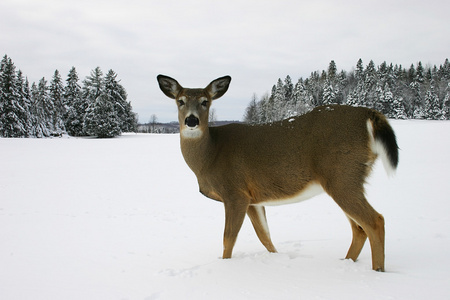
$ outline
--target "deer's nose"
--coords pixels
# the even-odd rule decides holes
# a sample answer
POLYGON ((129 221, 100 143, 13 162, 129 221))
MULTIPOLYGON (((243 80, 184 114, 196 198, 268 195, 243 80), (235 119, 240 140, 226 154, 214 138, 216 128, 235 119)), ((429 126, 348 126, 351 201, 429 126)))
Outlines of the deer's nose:
POLYGON ((189 126, 187 127, 193 127, 191 128, 198 126, 199 124, 199 119, 193 115, 192 114, 186 118, 185 121, 185 125, 189 126))

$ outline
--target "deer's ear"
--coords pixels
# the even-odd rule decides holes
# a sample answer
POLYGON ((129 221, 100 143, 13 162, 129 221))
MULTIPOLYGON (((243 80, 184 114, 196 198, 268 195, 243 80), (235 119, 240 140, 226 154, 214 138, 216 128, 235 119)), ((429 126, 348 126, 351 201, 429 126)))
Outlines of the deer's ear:
POLYGON ((231 81, 231 77, 229 76, 225 76, 217 79, 211 82, 205 89, 211 98, 213 100, 217 99, 224 95, 228 88, 231 81))
POLYGON ((159 84, 159 86, 163 93, 170 98, 175 99, 179 93, 182 89, 182 86, 174 79, 170 77, 163 75, 157 75, 157 80, 159 84))

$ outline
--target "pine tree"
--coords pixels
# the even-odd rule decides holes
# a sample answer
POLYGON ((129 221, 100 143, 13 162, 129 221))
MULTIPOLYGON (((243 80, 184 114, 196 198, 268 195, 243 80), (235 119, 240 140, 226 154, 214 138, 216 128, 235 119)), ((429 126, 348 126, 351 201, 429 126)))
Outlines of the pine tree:
POLYGON ((374 98, 374 102, 372 108, 373 108, 378 111, 382 112, 382 111, 384 107, 384 92, 381 86, 380 87, 380 82, 377 82, 375 91, 376 97, 374 98))
POLYGON ((312 97, 308 92, 308 91, 305 86, 304 82, 302 78, 300 78, 295 86, 293 95, 295 106, 295 111, 296 111, 298 115, 302 115, 311 110, 312 108, 312 97))
POLYGON ((410 83, 415 80, 416 80, 416 70, 414 66, 414 64, 411 64, 410 68, 409 68, 407 76, 409 81, 409 83, 410 83))
POLYGON ((42 133, 40 136, 39 132, 37 124, 38 124, 38 119, 37 115, 38 115, 37 109, 38 111, 37 104, 38 94, 39 94, 36 83, 33 82, 30 91, 30 108, 31 122, 30 135, 34 137, 39 137, 37 138, 43 137, 42 133))
POLYGON ((257 104, 257 114, 258 124, 268 123, 271 122, 268 115, 270 99, 271 98, 268 93, 265 93, 257 104))
POLYGON ((345 104, 350 106, 354 106, 354 107, 358 106, 357 99, 355 91, 354 91, 350 93, 349 93, 347 97, 346 102, 345 104))
POLYGON ((84 117, 87 107, 87 102, 81 96, 81 88, 78 82, 79 78, 75 67, 72 67, 70 71, 66 80, 66 85, 64 90, 63 101, 65 109, 64 120, 66 129, 69 135, 74 136, 79 136, 83 135, 83 121, 84 117))
POLYGON ((32 96, 30 86, 28 79, 28 78, 25 79, 24 92, 25 98, 27 102, 28 118, 28 136, 32 136, 33 119, 32 110, 32 96))
POLYGON ((11 59, 5 55, 1 62, 0 71, 0 136, 7 137, 25 137, 28 133, 28 127, 26 117, 27 114, 22 97, 22 91, 17 78, 14 65, 11 59))
POLYGON ((415 78, 416 76, 415 80, 420 83, 423 83, 425 78, 425 72, 421 62, 419 61, 416 69, 415 78))
POLYGON ((244 118, 243 118, 245 123, 251 124, 255 124, 258 122, 257 117, 257 97, 254 93, 250 102, 245 111, 244 118))
POLYGON ((292 98, 293 94, 293 91, 294 87, 290 76, 288 75, 287 75, 284 81, 284 87, 283 85, 284 93, 285 93, 284 96, 286 102, 290 102, 292 98))
MULTIPOLYGON (((442 106, 443 115, 447 120, 450 119, 450 82, 447 84, 446 91, 443 101, 443 108, 442 106)), ((447 61, 448 63, 448 60, 447 61)))
POLYGON ((413 117, 417 119, 421 119, 425 117, 426 115, 425 111, 424 110, 421 92, 421 86, 419 82, 415 80, 410 84, 410 88, 412 92, 411 107, 412 107, 413 117))
POLYGON ((361 58, 360 58, 357 63, 356 67, 355 76, 357 81, 361 81, 364 80, 364 71, 363 62, 361 58))
POLYGON ((336 96, 336 103, 340 104, 344 102, 345 97, 346 99, 346 95, 345 91, 348 84, 348 81, 346 72, 342 70, 338 75, 337 77, 337 81, 335 90, 336 96))
POLYGON ((285 100, 284 107, 285 105, 284 112, 281 118, 288 118, 297 115, 296 107, 296 103, 293 95, 294 93, 294 86, 292 82, 291 77, 287 75, 284 81, 284 85, 283 87, 285 95, 284 96, 284 102, 285 100))
POLYGON ((19 112, 19 117, 26 131, 24 135, 27 138, 30 134, 32 126, 32 122, 30 109, 31 105, 31 98, 29 86, 28 79, 24 79, 22 72, 19 70, 17 73, 17 78, 18 88, 20 96, 19 101, 19 105, 24 109, 19 112))
POLYGON ((450 80, 450 63, 448 58, 447 58, 441 68, 442 70, 442 75, 443 79, 448 80, 450 80))
POLYGON ((31 89, 32 98, 32 102, 33 124, 32 133, 34 136, 39 138, 51 136, 52 132, 53 122, 52 123, 53 110, 54 108, 48 93, 48 89, 47 82, 43 77, 39 82, 37 86, 34 82, 31 89))
POLYGON ((365 73, 364 86, 365 96, 364 103, 362 103, 362 107, 363 106, 374 108, 377 98, 377 84, 378 78, 374 62, 371 60, 366 68, 365 73))
MULTIPOLYGON (((433 80, 433 70, 431 68, 427 68, 425 71, 425 81, 430 82, 433 80)), ((436 68, 436 66, 433 67, 436 68)))
POLYGON ((332 104, 336 103, 336 95, 334 91, 333 87, 329 80, 326 80, 323 91, 323 104, 326 105, 332 104))
POLYGON ((277 121, 283 119, 287 113, 287 111, 285 93, 283 81, 279 78, 276 87, 274 95, 273 93, 274 105, 274 121, 277 121))
POLYGON ((437 120, 441 119, 442 115, 443 115, 440 106, 438 97, 434 91, 432 87, 431 89, 427 91, 424 101, 425 101, 424 106, 425 115, 423 116, 427 119, 432 120, 437 120))
POLYGON ((392 108, 389 115, 387 116, 397 119, 407 119, 407 115, 406 115, 402 97, 396 97, 393 102, 392 104, 392 108))
POLYGON ((312 96, 313 97, 312 102, 313 106, 318 106, 322 104, 323 92, 323 88, 321 85, 321 80, 318 72, 312 72, 310 78, 306 80, 305 81, 305 86, 306 88, 312 96))
POLYGON ((336 64, 334 60, 331 60, 331 61, 328 68, 327 77, 332 85, 333 83, 334 85, 337 75, 337 68, 336 64))
POLYGON ((346 104, 352 106, 365 106, 366 104, 367 91, 366 91, 364 83, 364 80, 359 80, 356 87, 347 97, 347 101, 346 104))
POLYGON ((276 85, 273 85, 271 93, 265 100, 264 98, 263 107, 263 118, 265 122, 270 123, 276 121, 277 115, 276 117, 276 112, 275 103, 274 99, 277 88, 276 85))
POLYGON ((384 86, 385 84, 388 80, 388 69, 386 61, 384 61, 378 68, 378 81, 380 85, 380 86, 384 86))
POLYGON ((92 136, 96 136, 99 138, 109 138, 114 137, 120 135, 121 131, 120 126, 120 119, 115 110, 114 105, 111 100, 106 94, 102 94, 92 103, 89 106, 86 112, 84 123, 84 129, 87 134, 92 136))
POLYGON ((110 102, 113 103, 115 110, 120 121, 120 127, 122 132, 129 132, 136 131, 136 127, 135 123, 136 115, 132 112, 131 103, 127 101, 127 94, 124 88, 117 79, 117 74, 113 70, 109 70, 104 80, 104 94, 108 97, 110 102))
POLYGON ((138 123, 138 116, 137 114, 133 112, 131 102, 126 102, 124 117, 125 115, 125 118, 121 125, 121 131, 124 132, 135 132, 137 131, 138 123))
POLYGON ((347 94, 346 104, 352 106, 367 106, 367 101, 366 103, 367 95, 367 91, 365 82, 366 74, 366 70, 364 69, 362 59, 359 59, 357 63, 355 73, 356 85, 354 89, 347 94))
POLYGON ((54 75, 50 84, 49 91, 49 95, 50 99, 53 104, 52 118, 52 135, 58 136, 62 135, 65 131, 65 127, 63 119, 63 116, 65 112, 65 108, 63 102, 63 98, 64 90, 61 77, 59 71, 55 69, 54 75))
POLYGON ((103 93, 104 85, 103 77, 103 73, 100 68, 99 66, 92 71, 91 72, 90 76, 87 76, 83 83, 82 96, 88 104, 89 105, 95 102, 96 99, 103 93))

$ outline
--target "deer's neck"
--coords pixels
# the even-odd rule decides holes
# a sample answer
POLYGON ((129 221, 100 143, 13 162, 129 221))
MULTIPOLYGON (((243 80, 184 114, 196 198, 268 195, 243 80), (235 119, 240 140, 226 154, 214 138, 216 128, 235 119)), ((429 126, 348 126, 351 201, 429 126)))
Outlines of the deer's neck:
POLYGON ((180 135, 180 142, 182 154, 186 162, 193 172, 197 175, 201 174, 204 169, 209 165, 211 161, 214 157, 214 148, 208 127, 201 135, 201 136, 193 138, 180 135))

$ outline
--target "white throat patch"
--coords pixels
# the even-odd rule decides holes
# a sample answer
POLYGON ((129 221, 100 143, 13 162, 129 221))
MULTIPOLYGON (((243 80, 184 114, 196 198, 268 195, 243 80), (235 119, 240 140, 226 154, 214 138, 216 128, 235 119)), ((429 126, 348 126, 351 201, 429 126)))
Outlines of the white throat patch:
POLYGON ((186 128, 181 129, 181 134, 184 138, 193 139, 199 138, 202 136, 203 132, 198 126, 194 128, 190 128, 184 127, 186 128))

